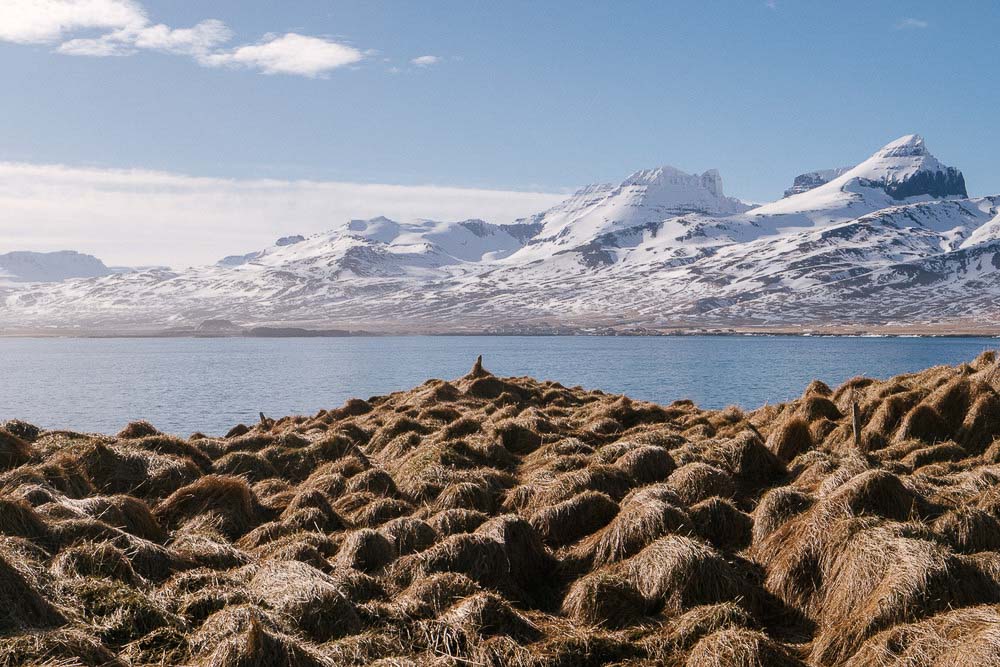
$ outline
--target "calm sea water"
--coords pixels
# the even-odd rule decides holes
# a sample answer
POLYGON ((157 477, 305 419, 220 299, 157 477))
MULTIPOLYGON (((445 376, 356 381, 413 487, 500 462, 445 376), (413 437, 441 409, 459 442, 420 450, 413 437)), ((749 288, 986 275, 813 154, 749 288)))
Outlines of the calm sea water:
POLYGON ((412 387, 432 377, 451 379, 467 373, 477 354, 484 354, 486 368, 503 375, 528 375, 664 403, 688 397, 705 407, 716 408, 734 404, 749 408, 798 396, 811 379, 820 378, 832 386, 856 374, 885 377, 938 364, 958 364, 1000 344, 1000 340, 985 338, 835 338, 706 336, 630 338, 574 337, 405 337, 292 339, 0 339, 0 420, 17 417, 45 427, 114 433, 130 420, 145 418, 164 431, 184 435, 197 430, 212 434, 223 433, 236 423, 256 421, 259 410, 270 416, 306 414, 337 406, 349 397, 367 397, 412 387))

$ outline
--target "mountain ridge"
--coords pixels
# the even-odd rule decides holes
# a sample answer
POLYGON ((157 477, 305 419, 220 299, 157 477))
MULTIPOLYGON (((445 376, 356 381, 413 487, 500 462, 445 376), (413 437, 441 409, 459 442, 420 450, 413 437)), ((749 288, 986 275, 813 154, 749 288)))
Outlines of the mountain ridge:
POLYGON ((219 317, 250 325, 313 323, 398 332, 491 331, 517 323, 526 327, 603 327, 663 329, 679 326, 771 326, 786 323, 929 324, 967 312, 989 324, 1000 324, 1000 314, 988 307, 1000 297, 1000 197, 968 198, 962 172, 935 159, 919 135, 904 135, 852 168, 806 173, 796 193, 756 207, 725 195, 718 171, 691 174, 666 166, 636 171, 619 183, 585 186, 549 210, 503 225, 478 220, 397 222, 384 217, 349 221, 319 235, 283 237, 272 247, 182 271, 144 271, 24 287, 7 294, 0 324, 60 325, 58 313, 71 311, 73 323, 97 327, 177 326, 219 317))

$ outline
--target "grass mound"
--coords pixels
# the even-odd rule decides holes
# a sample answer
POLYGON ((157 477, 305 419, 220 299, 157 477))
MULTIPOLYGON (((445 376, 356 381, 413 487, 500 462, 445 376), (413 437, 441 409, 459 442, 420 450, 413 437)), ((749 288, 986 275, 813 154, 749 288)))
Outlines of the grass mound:
MULTIPOLYGON (((686 533, 692 531, 690 516, 685 510, 667 500, 650 493, 632 495, 623 500, 621 510, 606 527, 581 544, 581 551, 597 566, 620 561, 635 554, 655 540, 665 535, 677 532, 686 533)), ((681 502, 673 492, 663 487, 671 499, 680 504, 681 502)))
POLYGON ((59 626, 66 623, 65 617, 40 591, 32 573, 24 571, 16 566, 18 553, 0 553, 0 632, 8 632, 24 628, 43 628, 59 626))
POLYGON ((178 490, 155 507, 154 515, 169 528, 176 528, 186 520, 210 514, 215 518, 218 529, 230 539, 235 539, 243 535, 260 522, 265 513, 246 481, 238 478, 215 476, 206 476, 193 483, 178 490))
POLYGON ((730 563, 708 545, 688 537, 678 536, 667 536, 656 541, 624 563, 624 571, 640 593, 652 607, 663 609, 665 614, 673 616, 694 606, 745 598, 749 592, 747 582, 743 581, 730 563))
POLYGON ((791 462, 796 456, 809 450, 812 446, 812 435, 809 427, 809 423, 804 417, 793 417, 778 425, 770 434, 767 441, 768 449, 780 460, 786 463, 791 462))
POLYGON ((63 578, 76 577, 95 577, 115 580, 128 585, 139 585, 140 580, 123 552, 107 542, 97 544, 83 544, 65 549, 54 559, 51 569, 54 576, 63 578))
POLYGON ((688 650, 698 643, 701 639, 718 631, 729 629, 756 629, 756 621, 745 609, 733 602, 724 602, 715 604, 696 606, 683 614, 675 617, 665 624, 663 630, 665 637, 661 640, 666 653, 673 654, 688 650))
POLYGON ((287 624, 290 631, 302 631, 317 641, 325 641, 361 631, 361 623, 354 605, 344 594, 337 584, 336 580, 308 565, 297 561, 275 561, 266 563, 259 569, 249 582, 250 594, 263 605, 274 609, 287 624))
POLYGON ((562 603, 562 612, 575 621, 584 624, 614 628, 627 626, 638 622, 643 619, 649 605, 636 587, 625 576, 612 570, 598 570, 579 579, 571 586, 562 603))
POLYGON ((729 667, 747 665, 775 667, 804 667, 804 663, 789 653, 785 648, 762 633, 743 629, 725 629, 712 634, 701 640, 691 651, 685 663, 685 667, 729 667))
POLYGON ((752 538, 753 518, 742 512, 729 501, 718 497, 714 497, 691 506, 690 514, 697 534, 706 541, 717 548, 734 552, 739 551, 749 545, 752 538))
POLYGON ((396 558, 397 554, 394 543, 381 533, 371 529, 365 528, 349 534, 337 553, 337 564, 344 567, 351 568, 364 572, 375 572, 390 564, 396 558))
POLYGON ((608 495, 595 491, 585 491, 565 501, 541 509, 532 516, 530 521, 545 543, 553 547, 565 546, 593 533, 608 524, 618 513, 620 507, 608 495))
POLYGON ((460 600, 464 599, 480 591, 480 586, 464 575, 452 572, 444 572, 435 574, 415 580, 411 586, 400 593, 395 601, 406 615, 417 618, 433 618, 460 600))
POLYGON ((4 429, 0 429, 0 471, 15 468, 28 462, 31 458, 31 447, 28 442, 4 429))
POLYGON ((117 658, 115 654, 89 633, 81 630, 58 629, 34 631, 0 638, 0 667, 17 667, 23 665, 42 665, 56 667, 68 666, 95 667, 124 667, 127 663, 117 658))
POLYGON ((234 428, 225 438, 165 436, 146 422, 134 422, 114 437, 43 430, 12 420, 0 428, 0 665, 532 665, 865 665, 900 666, 997 664, 1000 616, 1000 363, 986 353, 969 365, 936 368, 885 380, 855 378, 834 389, 817 380, 798 399, 753 410, 702 410, 687 400, 663 406, 528 378, 497 378, 480 361, 467 377, 358 401, 308 417, 287 417, 234 428))
POLYGON ((682 501, 689 505, 714 497, 733 498, 736 493, 736 485, 731 475, 719 467, 700 461, 695 461, 684 465, 673 472, 666 482, 682 501))
POLYGON ((460 629, 466 634, 481 637, 486 637, 502 635, 514 639, 520 643, 529 643, 539 638, 541 634, 536 626, 515 610, 502 598, 494 593, 482 592, 473 595, 457 603, 440 616, 440 620, 444 623, 460 629))
POLYGON ((847 664, 853 667, 874 664, 883 667, 931 667, 935 665, 951 665, 955 667, 969 667, 1000 664, 1000 614, 995 606, 977 606, 950 611, 932 617, 918 623, 901 625, 884 631, 873 636, 855 653, 847 664))
POLYGON ((197 664, 225 667, 263 667, 274 665, 285 667, 328 667, 332 663, 324 659, 296 638, 286 635, 265 620, 263 613, 253 607, 237 608, 225 610, 212 617, 195 637, 195 651, 199 658, 197 664))

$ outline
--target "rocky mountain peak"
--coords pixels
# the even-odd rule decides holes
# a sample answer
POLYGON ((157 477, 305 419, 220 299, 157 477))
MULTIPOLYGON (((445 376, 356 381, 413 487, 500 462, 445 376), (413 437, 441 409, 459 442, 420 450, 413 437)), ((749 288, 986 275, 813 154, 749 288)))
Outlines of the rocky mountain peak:
POLYGON ((649 191, 664 190, 677 191, 692 190, 706 190, 714 196, 724 196, 722 186, 722 180, 718 171, 714 169, 709 170, 701 174, 689 174, 670 166, 661 166, 655 168, 636 171, 624 180, 619 187, 640 186, 645 187, 649 191))
POLYGON ((883 147, 870 158, 856 167, 844 176, 857 179, 863 184, 881 188, 894 199, 900 200, 920 196, 939 198, 953 196, 968 197, 963 174, 958 169, 944 165, 929 152, 922 137, 916 133, 901 137, 883 147))
POLYGON ((923 138, 917 134, 909 134, 901 137, 891 142, 878 151, 875 156, 886 158, 901 157, 909 157, 932 156, 927 149, 923 138))
POLYGON ((721 175, 714 168, 701 174, 696 173, 690 174, 670 166, 661 166, 656 168, 640 170, 632 174, 610 193, 610 199, 614 200, 622 196, 635 200, 635 204, 649 207, 661 214, 669 213, 702 212, 720 214, 733 214, 747 209, 741 202, 725 195, 721 175))

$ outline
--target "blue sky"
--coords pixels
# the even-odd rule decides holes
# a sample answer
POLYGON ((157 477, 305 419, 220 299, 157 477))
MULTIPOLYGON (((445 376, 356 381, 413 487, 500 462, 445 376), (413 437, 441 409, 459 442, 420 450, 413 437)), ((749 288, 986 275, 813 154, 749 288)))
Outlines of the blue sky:
POLYGON ((995 148, 1000 140, 1000 86, 996 86, 1000 4, 993 2, 671 2, 428 2, 219 0, 202 2, 159 0, 6 0, 0 11, 0 162, 149 170, 227 179, 299 179, 561 192, 589 182, 619 180, 636 169, 667 163, 687 171, 719 168, 728 193, 754 201, 775 198, 801 171, 853 164, 900 135, 918 131, 941 161, 963 169, 972 194, 1000 193, 1000 167, 995 148), (42 6, 82 2, 100 16, 82 27, 24 15, 42 6), (290 33, 316 42, 284 42, 290 33), (127 55, 71 55, 103 50, 127 55), (195 34, 171 32, 203 24, 195 34), (141 17, 121 16, 122 6, 141 17))

